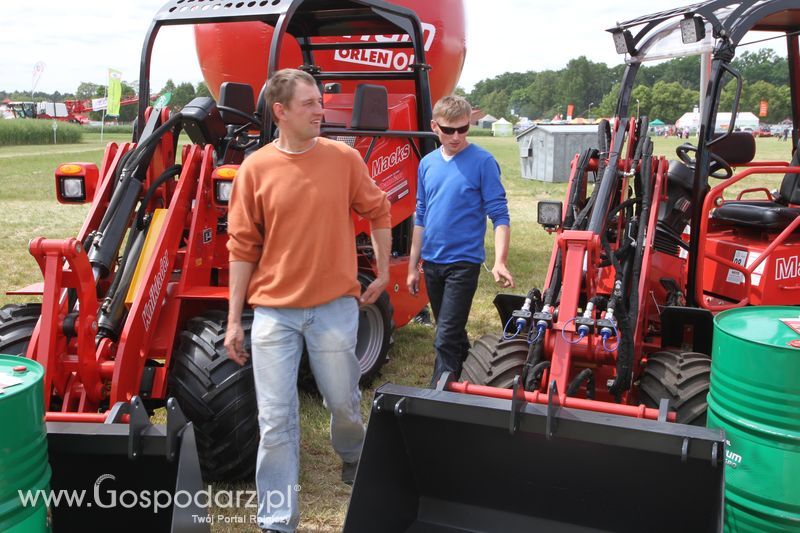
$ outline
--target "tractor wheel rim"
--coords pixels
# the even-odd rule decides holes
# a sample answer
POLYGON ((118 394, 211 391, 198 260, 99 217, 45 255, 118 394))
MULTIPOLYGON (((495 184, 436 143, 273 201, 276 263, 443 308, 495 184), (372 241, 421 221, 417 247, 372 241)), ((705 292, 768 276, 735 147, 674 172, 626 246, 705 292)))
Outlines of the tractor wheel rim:
POLYGON ((359 320, 357 336, 356 353, 362 375, 373 367, 379 359, 382 350, 385 333, 384 328, 383 319, 380 311, 376 305, 372 304, 361 307, 359 314, 359 320))

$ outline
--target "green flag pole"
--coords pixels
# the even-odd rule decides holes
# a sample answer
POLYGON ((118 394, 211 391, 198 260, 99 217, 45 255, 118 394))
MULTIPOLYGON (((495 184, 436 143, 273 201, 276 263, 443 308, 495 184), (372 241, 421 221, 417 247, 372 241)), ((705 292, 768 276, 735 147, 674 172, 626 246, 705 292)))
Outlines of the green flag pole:
POLYGON ((101 144, 103 142, 104 128, 104 121, 107 107, 108 103, 108 87, 106 86, 105 96, 106 100, 106 107, 104 107, 102 111, 101 122, 101 130, 100 140, 101 144))

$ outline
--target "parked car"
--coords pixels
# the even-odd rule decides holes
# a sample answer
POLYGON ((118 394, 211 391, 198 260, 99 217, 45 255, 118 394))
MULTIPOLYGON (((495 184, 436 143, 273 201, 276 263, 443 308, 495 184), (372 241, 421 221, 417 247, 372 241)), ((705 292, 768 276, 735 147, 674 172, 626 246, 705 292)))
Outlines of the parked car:
POLYGON ((773 135, 772 131, 771 130, 768 126, 761 126, 753 132, 754 137, 772 137, 773 135))

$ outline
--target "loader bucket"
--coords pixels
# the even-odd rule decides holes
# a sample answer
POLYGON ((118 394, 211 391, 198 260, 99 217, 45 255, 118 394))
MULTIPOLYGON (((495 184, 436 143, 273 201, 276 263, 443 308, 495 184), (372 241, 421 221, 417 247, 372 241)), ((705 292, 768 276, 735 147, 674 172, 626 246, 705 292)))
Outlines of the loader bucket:
POLYGON ((120 404, 109 416, 109 423, 63 422, 47 422, 49 460, 52 468, 51 489, 56 496, 61 495, 61 500, 50 506, 53 532, 121 530, 151 532, 165 531, 178 532, 209 531, 205 496, 192 423, 187 423, 174 400, 169 400, 167 406, 167 425, 151 425, 140 400, 136 398, 129 404, 120 404), (130 415, 130 423, 115 423, 125 414, 130 415), (67 498, 67 493, 73 495, 71 503, 67 498))
POLYGON ((512 412, 512 401, 437 390, 427 390, 387 384, 377 390, 344 528, 344 532, 454 532, 670 531, 722 531, 724 432, 686 425, 535 404, 516 404, 512 412))

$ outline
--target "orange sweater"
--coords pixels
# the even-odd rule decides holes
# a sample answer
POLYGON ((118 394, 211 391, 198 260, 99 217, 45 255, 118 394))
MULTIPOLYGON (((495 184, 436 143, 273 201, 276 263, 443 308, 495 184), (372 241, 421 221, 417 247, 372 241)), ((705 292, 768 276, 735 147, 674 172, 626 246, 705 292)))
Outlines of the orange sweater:
POLYGON ((354 228, 350 209, 370 221, 372 228, 390 228, 390 203, 372 179, 359 153, 343 143, 320 137, 313 148, 303 154, 285 154, 272 145, 265 146, 246 159, 239 169, 233 184, 228 214, 229 260, 257 263, 248 287, 247 301, 254 306, 285 307, 311 307, 323 304, 345 295, 359 296, 354 228))

